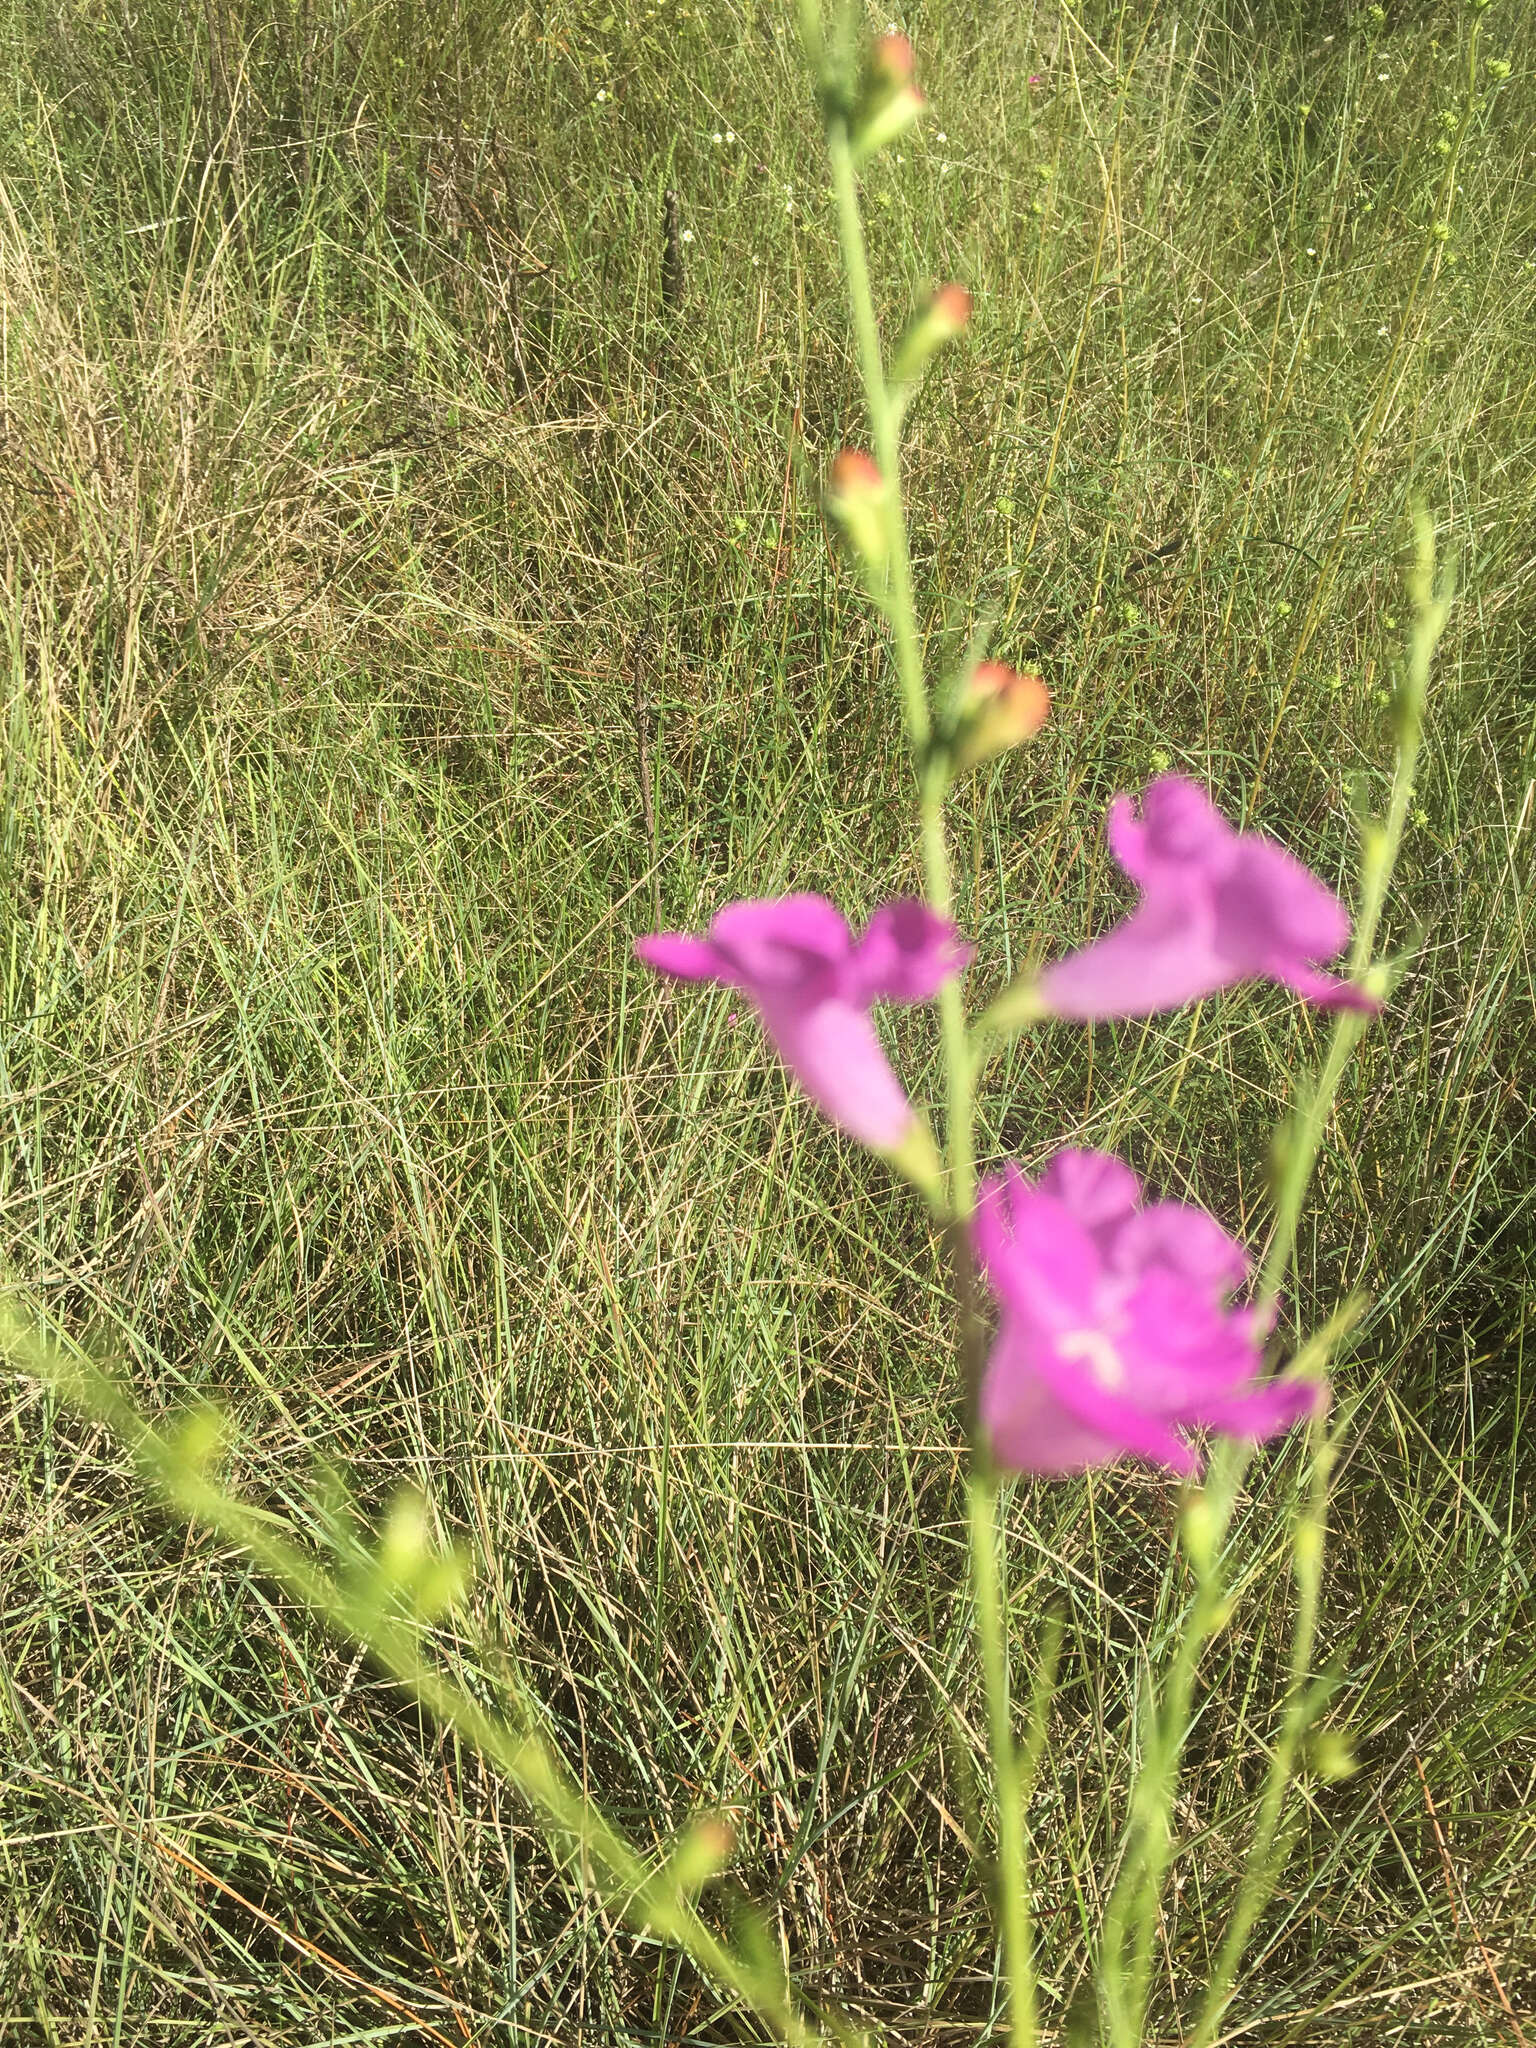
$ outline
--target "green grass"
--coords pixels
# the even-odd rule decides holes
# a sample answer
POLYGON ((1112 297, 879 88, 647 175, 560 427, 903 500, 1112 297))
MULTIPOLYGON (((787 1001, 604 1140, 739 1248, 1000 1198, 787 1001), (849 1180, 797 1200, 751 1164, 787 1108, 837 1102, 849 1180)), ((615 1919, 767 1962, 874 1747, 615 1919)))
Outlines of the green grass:
MULTIPOLYGON (((823 460, 862 427, 821 156, 787 10, 387 7, 58 9, 10 0, 0 152, 5 637, 0 1218, 9 1269, 162 1409, 212 1394, 236 1413, 245 1490, 317 1535, 316 1469, 339 1465, 370 1510, 414 1479, 483 1565, 444 1655, 481 1697, 500 1698, 515 1658, 575 1772, 646 1843, 716 1802, 739 1822, 736 1870, 805 1980, 904 2041, 984 2039, 995 1996, 958 1417, 938 1248, 908 1193, 814 1122, 725 997, 660 991, 629 959, 634 933, 786 885, 828 889, 854 913, 918 880, 909 773, 879 639, 814 502, 823 460), (662 193, 690 231, 682 309, 660 304, 662 193)), ((1491 8, 1469 92, 1470 13, 1415 7, 992 8, 935 0, 912 19, 933 118, 869 179, 872 251, 891 323, 937 277, 973 285, 978 319, 914 409, 910 477, 923 617, 956 646, 989 610, 998 654, 1048 674, 1054 721, 954 812, 976 993, 1104 923, 1119 898, 1098 830, 1106 797, 1171 761, 1349 886, 1353 790, 1385 788, 1404 505, 1417 490, 1458 558, 1462 594, 1437 665, 1427 765, 1386 936, 1422 950, 1344 1086, 1299 1251, 1296 1321, 1363 1287, 1374 1304, 1337 1378, 1353 1413, 1321 1639, 1361 1769, 1305 1788, 1296 1861, 1251 1953, 1229 2040, 1509 2042, 1536 1999, 1536 1606, 1532 1599, 1531 607, 1536 450, 1536 36, 1517 0, 1491 8)), ((111 1443, 13 1382, 1 1472, 0 2039, 25 2044, 752 2041, 690 1970, 610 1924, 504 1791, 226 1550, 146 1508, 111 1443)), ((1049 2037, 1077 2010, 1122 1808, 1139 1673, 1177 1625, 1170 1486, 1124 1470, 1010 1496, 1020 1668, 1053 1602, 1067 1618, 1062 1687, 1032 1813, 1049 2037)), ((1244 991, 1145 1027, 1036 1034, 990 1072, 981 1125, 989 1157, 1100 1143, 1262 1238, 1269 1127, 1323 1038, 1278 992, 1244 991)), ((1245 1593, 1199 1693, 1159 1997, 1165 2033, 1214 1948, 1245 1846, 1285 1670, 1283 1511, 1303 1475, 1292 1447, 1255 1463, 1237 1563, 1245 1593)), ((937 1079, 929 1022, 896 1032, 914 1086, 937 1079)))

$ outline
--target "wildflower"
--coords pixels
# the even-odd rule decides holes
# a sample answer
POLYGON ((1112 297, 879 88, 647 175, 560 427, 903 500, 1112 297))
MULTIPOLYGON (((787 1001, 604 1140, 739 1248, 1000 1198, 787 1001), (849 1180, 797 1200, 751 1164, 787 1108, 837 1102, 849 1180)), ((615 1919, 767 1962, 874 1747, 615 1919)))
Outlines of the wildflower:
POLYGON ((605 88, 599 88, 594 96, 594 104, 601 105, 608 102, 611 96, 605 88))
POLYGON ((1317 964, 1334 958, 1347 943, 1350 918, 1335 894, 1283 848, 1261 834, 1235 831, 1197 784, 1174 774, 1155 779, 1142 794, 1139 821, 1129 797, 1117 797, 1107 816, 1110 851, 1142 892, 1139 906, 1108 934, 1046 969, 1038 986, 1045 1012, 1081 1020, 1141 1016, 1187 1003, 1244 979, 1263 976, 1280 982, 1316 1004, 1375 1012, 1380 1005, 1359 987, 1321 971, 1317 964))
POLYGON ((954 764, 957 772, 980 764, 1034 736, 1049 715, 1050 699, 1047 687, 1038 675, 1017 672, 998 661, 985 661, 970 676, 960 708, 954 738, 954 764))
POLYGON ((648 966, 683 981, 717 981, 746 995, 757 1006, 771 1042, 812 1100, 833 1122, 876 1151, 898 1154, 917 1134, 919 1123, 883 1051, 868 1011, 875 1000, 907 1004, 929 1000, 943 983, 964 969, 972 954, 950 924, 915 899, 882 905, 857 941, 835 906, 817 894, 794 894, 782 898, 734 903, 717 914, 704 938, 675 932, 648 935, 636 941, 636 953, 648 966))
POLYGON ((724 140, 727 145, 734 145, 737 139, 736 135, 734 130, 727 129, 724 134, 724 140))
POLYGON ((712 143, 717 146, 723 144, 724 138, 722 131, 713 131, 711 138, 712 143))
POLYGON ((1202 1463, 1188 1432, 1208 1427, 1255 1441, 1280 1433, 1317 1407, 1322 1388, 1303 1381, 1259 1381, 1264 1324, 1256 1310, 1228 1302, 1249 1271, 1245 1251, 1205 1210, 1174 1201, 1143 1203, 1137 1176, 1117 1158, 1088 1150, 1059 1153, 1033 1186, 1012 1163, 982 1186, 973 1231, 980 1264, 1001 1308, 1000 1327, 981 1382, 980 1417, 1001 1467, 1058 1476, 1131 1455, 1190 1476, 1202 1463))
POLYGON ((936 133, 935 140, 940 144, 946 144, 948 140, 947 132, 941 130, 936 133))
POLYGON ((685 245, 694 243, 695 238, 694 231, 689 228, 685 228, 681 231, 680 240, 685 245))

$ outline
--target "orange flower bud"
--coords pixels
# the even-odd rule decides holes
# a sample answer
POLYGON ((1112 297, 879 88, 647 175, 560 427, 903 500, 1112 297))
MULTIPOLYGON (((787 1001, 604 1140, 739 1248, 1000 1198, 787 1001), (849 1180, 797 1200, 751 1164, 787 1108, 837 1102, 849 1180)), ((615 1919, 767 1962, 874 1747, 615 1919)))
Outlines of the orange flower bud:
POLYGON ((889 552, 885 482, 877 465, 865 451, 844 447, 829 468, 826 507, 856 554, 874 571, 883 571, 889 552))
POLYGON ((1038 675, 1016 672, 1002 663, 990 661, 980 664, 971 677, 962 703, 955 736, 954 759, 957 770, 970 768, 1032 737, 1042 726, 1049 712, 1050 696, 1044 681, 1038 675))
POLYGON ((917 118, 926 101, 915 83, 915 58, 910 40, 899 32, 880 35, 870 50, 861 87, 849 124, 849 135, 856 161, 861 161, 888 145, 917 118))
POLYGON ((891 368, 891 382, 899 386, 914 382, 934 352, 961 332, 969 322, 973 304, 971 294, 961 286, 951 282, 940 287, 908 328, 899 345, 891 368))
POLYGON ((870 52, 869 69, 871 76, 891 90, 913 83, 915 76, 915 55, 909 38, 901 33, 889 32, 877 37, 870 52))

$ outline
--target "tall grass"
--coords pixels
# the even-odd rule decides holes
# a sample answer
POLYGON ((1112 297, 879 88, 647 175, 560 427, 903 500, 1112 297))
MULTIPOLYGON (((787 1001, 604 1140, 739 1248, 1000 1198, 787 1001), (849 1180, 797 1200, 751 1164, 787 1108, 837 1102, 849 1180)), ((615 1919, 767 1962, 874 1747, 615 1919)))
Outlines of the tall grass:
MULTIPOLYGON (((117 1354, 151 1406, 217 1393, 239 1417, 243 1488, 315 1532, 314 1468, 339 1465, 368 1507, 413 1479, 486 1559, 450 1659, 488 1701, 514 1655, 581 1780, 642 1840, 722 1804, 794 1972, 896 2037, 974 2043, 995 2012, 959 1445, 937 1250, 909 1197, 812 1126, 727 1000, 677 1006, 628 966, 631 933, 776 886, 827 887, 854 911, 915 880, 895 704, 863 606, 813 503, 819 464, 859 419, 833 231, 789 17, 769 8, 204 10, 109 14, 13 0, 0 127, 6 669, 0 1205, 7 1262, 71 1332, 117 1354), (684 303, 660 298, 664 192, 678 192, 684 303)), ((1361 1287, 1374 1303, 1339 1379, 1355 1413, 1320 1635, 1359 1770, 1311 1782, 1287 1892, 1262 1921, 1234 2026, 1260 2041, 1516 2040, 1532 1996, 1536 1664, 1530 1579, 1532 572, 1536 224, 1529 19, 1494 6, 1469 80, 1469 16, 1447 10, 991 9, 934 2, 913 19, 935 117, 871 182, 878 275, 900 291, 959 275, 977 291, 975 339, 933 379, 912 420, 917 583, 926 630, 960 639, 995 610, 994 652, 1050 676, 1054 724, 978 805, 961 915, 989 959, 1017 966, 1103 925, 1115 885, 1084 821, 1166 759, 1316 861, 1386 766, 1402 508, 1413 488, 1435 506, 1462 566, 1389 937, 1422 933, 1414 970, 1342 1090, 1295 1279, 1296 1313, 1361 1287)), ((222 1547, 144 1511, 113 1447, 23 1386, 6 1390, 0 2037, 21 2042, 738 2041, 752 2036, 683 1965, 610 1925, 506 1793, 222 1547)), ((1072 2013, 1123 1800, 1138 1671, 1178 1626, 1164 1482, 1119 1471, 1009 1500, 1017 1654, 1063 1614, 1062 1689, 1031 1808, 1046 2011, 1072 2013)), ((993 1072, 988 1154, 1099 1142, 1263 1235, 1266 1130, 1320 1043, 1288 1004, 1248 995, 1188 1019, 1031 1040, 993 1072)), ((1200 1979, 1242 1866, 1285 1682, 1276 1518, 1256 1511, 1189 1745, 1159 1998, 1200 1979)), ((1281 1451, 1250 1470, 1259 1502, 1288 1499, 1300 1460, 1281 1451)), ((919 1020, 902 1046, 908 1071, 938 1064, 919 1020)))

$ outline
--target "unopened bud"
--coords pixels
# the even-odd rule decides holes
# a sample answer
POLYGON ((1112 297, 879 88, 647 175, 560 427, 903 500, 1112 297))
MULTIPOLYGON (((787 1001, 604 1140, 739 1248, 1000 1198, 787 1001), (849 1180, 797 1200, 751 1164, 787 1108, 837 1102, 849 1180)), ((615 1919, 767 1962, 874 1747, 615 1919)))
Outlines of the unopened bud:
POLYGON ((735 1831, 722 1816, 709 1816, 692 1826, 678 1843, 667 1863, 666 1874, 679 1895, 691 1899, 721 1870, 733 1854, 735 1846, 735 1831))
POLYGON ((885 482, 874 460, 864 451, 845 447, 834 460, 829 470, 826 509, 842 530, 851 548, 872 571, 882 572, 890 555, 885 482))
POLYGON ((1049 691, 1038 675, 1017 672, 1001 663, 988 661, 979 665, 971 676, 962 702, 955 736, 954 763, 957 770, 968 769, 1028 739, 1041 728, 1049 712, 1049 691))
POLYGON ((898 347, 891 371, 891 382, 896 385, 910 384, 916 379, 934 353, 963 330, 971 318, 972 303, 971 294, 958 284, 947 283, 937 290, 926 307, 909 326, 898 347))
POLYGON ((1359 1767, 1352 1740, 1347 1732, 1323 1728, 1314 1733, 1309 1744, 1309 1758, 1313 1771, 1326 1782, 1340 1782, 1354 1775, 1359 1767))
POLYGON ((914 81, 915 61, 910 39, 896 32, 879 36, 871 49, 859 95, 850 122, 850 138, 855 160, 860 162, 889 144, 917 118, 925 102, 914 81))

